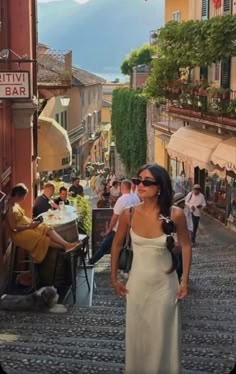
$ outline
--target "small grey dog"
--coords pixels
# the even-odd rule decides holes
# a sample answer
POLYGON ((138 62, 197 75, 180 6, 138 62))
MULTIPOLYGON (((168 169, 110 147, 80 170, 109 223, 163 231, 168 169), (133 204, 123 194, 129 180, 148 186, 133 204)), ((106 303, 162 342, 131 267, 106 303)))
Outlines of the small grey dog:
POLYGON ((56 288, 53 286, 49 286, 47 287, 43 287, 31 294, 27 295, 11 295, 5 294, 1 296, 0 301, 0 310, 23 311, 46 312, 65 313, 67 310, 65 306, 61 304, 57 304, 59 297, 56 288))

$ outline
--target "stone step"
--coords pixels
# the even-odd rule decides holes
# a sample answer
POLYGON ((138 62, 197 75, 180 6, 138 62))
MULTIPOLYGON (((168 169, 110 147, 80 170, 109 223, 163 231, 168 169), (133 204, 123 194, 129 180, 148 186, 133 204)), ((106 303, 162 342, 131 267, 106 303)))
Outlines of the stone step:
POLYGON ((2 334, 7 333, 13 333, 19 336, 28 336, 31 334, 35 336, 53 338, 55 334, 59 337, 70 337, 81 338, 83 337, 95 339, 108 339, 120 341, 124 340, 124 327, 122 326, 115 327, 105 326, 89 326, 87 325, 81 326, 72 323, 67 325, 63 324, 51 324, 53 323, 43 325, 39 323, 34 325, 30 323, 25 323, 21 321, 15 324, 13 323, 9 326, 0 323, 0 329, 2 334))
MULTIPOLYGON (((48 366, 47 374, 54 373, 67 373, 77 373, 77 369, 81 373, 121 373, 123 369, 124 353, 111 356, 111 351, 106 349, 102 354, 95 349, 77 351, 72 349, 62 349, 56 346, 52 348, 39 346, 39 352, 37 346, 32 347, 24 352, 24 347, 13 352, 5 347, 2 352, 4 355, 4 363, 7 367, 18 368, 18 373, 26 369, 28 365, 36 368, 32 373, 43 372, 45 371, 39 370, 41 365, 48 366), (111 362, 111 357, 114 361, 111 362)), ((218 374, 230 372, 234 365, 234 360, 233 353, 230 354, 225 351, 211 350, 205 347, 189 349, 185 348, 182 362, 183 368, 188 369, 182 373, 194 374, 203 372, 208 373, 218 373, 218 374)))
POLYGON ((233 358, 230 354, 226 357, 222 357, 219 353, 215 352, 208 353, 207 350, 198 350, 195 352, 189 352, 189 354, 184 354, 182 362, 182 367, 186 370, 191 371, 195 374, 194 371, 200 372, 219 374, 226 374, 230 372, 234 366, 235 362, 235 358, 233 358))
MULTIPOLYGON (((96 327, 98 326, 102 327, 103 326, 118 327, 125 323, 124 313, 120 314, 116 313, 117 314, 108 314, 101 310, 97 313, 93 313, 91 308, 87 313, 80 314, 82 313, 72 314, 71 313, 58 315, 52 314, 44 314, 40 315, 40 320, 37 314, 30 314, 22 316, 20 324, 18 321, 19 315, 15 315, 7 314, 4 318, 4 325, 7 324, 17 325, 19 328, 23 324, 25 324, 37 327, 43 326, 44 323, 55 325, 55 317, 58 323, 62 323, 64 327, 70 328, 73 324, 77 324, 79 326, 92 326, 96 327)), ((1 327, 1 321, 0 324, 1 327)))
POLYGON ((75 360, 100 363, 115 363, 124 364, 125 357, 124 350, 120 345, 118 350, 112 349, 107 346, 105 347, 101 344, 95 348, 88 347, 82 346, 69 346, 65 344, 64 345, 61 339, 61 344, 56 343, 55 345, 43 344, 35 342, 33 345, 29 343, 14 344, 5 344, 1 349, 1 354, 5 357, 7 356, 18 357, 18 355, 28 355, 28 357, 38 357, 38 359, 45 357, 49 357, 52 359, 56 359, 60 360, 70 358, 75 360))
POLYGON ((97 373, 106 374, 119 374, 123 373, 124 365, 119 363, 101 362, 94 361, 80 360, 76 358, 64 358, 53 357, 46 355, 39 357, 38 354, 29 356, 28 354, 17 353, 14 355, 9 352, 4 352, 4 367, 9 374, 11 374, 11 370, 18 370, 18 374, 22 374, 24 371, 28 374, 42 373, 47 374, 99 374, 97 373))
POLYGON ((28 344, 31 348, 31 345, 39 344, 43 346, 49 346, 49 347, 58 345, 67 350, 67 347, 76 349, 80 350, 81 348, 92 349, 105 350, 107 349, 116 351, 120 350, 121 352, 124 351, 124 341, 117 340, 117 341, 109 339, 102 339, 83 337, 66 337, 56 336, 50 338, 46 336, 30 335, 22 335, 17 338, 17 342, 7 342, 3 344, 9 346, 7 347, 21 345, 23 344, 26 345, 28 344))

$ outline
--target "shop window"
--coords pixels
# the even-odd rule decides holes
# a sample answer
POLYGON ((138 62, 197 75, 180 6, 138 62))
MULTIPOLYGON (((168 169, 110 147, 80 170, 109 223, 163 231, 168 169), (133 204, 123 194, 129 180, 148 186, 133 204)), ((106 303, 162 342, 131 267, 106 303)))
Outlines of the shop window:
POLYGON ((207 20, 209 17, 209 0, 202 0, 202 4, 201 19, 203 20, 207 20))
POLYGON ((188 175, 187 177, 184 165, 184 163, 176 159, 169 158, 169 173, 171 177, 172 182, 172 186, 175 193, 180 192, 184 194, 185 195, 190 191, 191 191, 193 183, 192 182, 192 178, 188 175))
POLYGON ((207 175, 205 181, 205 196, 207 203, 207 210, 208 208, 210 214, 221 221, 224 222, 225 218, 227 203, 227 181, 225 178, 221 178, 216 174, 212 175, 207 175))
POLYGON ((228 221, 232 224, 236 226, 236 178, 231 178, 231 180, 229 184, 229 212, 228 221))

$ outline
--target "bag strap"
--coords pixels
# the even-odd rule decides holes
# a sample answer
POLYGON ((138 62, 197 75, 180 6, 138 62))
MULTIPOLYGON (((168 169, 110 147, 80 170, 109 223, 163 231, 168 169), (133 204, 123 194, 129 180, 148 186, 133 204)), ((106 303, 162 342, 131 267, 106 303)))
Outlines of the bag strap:
POLYGON ((191 193, 188 199, 187 203, 191 203, 190 202, 192 198, 192 193, 191 193))
POLYGON ((129 226, 126 234, 125 247, 128 247, 129 246, 130 238, 130 231, 132 223, 133 214, 134 210, 134 207, 132 206, 130 206, 129 211, 129 226))

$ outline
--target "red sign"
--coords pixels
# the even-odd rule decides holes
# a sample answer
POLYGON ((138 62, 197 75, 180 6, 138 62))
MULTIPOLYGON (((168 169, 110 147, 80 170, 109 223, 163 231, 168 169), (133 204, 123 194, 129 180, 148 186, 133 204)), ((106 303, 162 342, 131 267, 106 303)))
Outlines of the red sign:
POLYGON ((5 72, 0 72, 0 99, 25 99, 30 97, 30 85, 29 72, 27 71, 3 71, 5 72))

